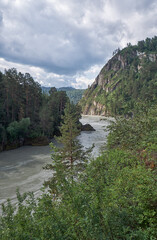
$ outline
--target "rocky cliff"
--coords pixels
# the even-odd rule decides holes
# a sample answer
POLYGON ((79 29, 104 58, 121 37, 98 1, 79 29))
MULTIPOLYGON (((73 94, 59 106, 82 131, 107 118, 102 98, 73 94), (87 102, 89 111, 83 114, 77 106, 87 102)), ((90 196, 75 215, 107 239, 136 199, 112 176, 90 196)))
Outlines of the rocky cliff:
MULTIPOLYGON (((105 116, 132 112, 138 102, 145 102, 146 99, 148 102, 152 101, 156 101, 157 97, 157 77, 157 51, 151 51, 147 49, 140 51, 141 50, 138 45, 134 46, 129 45, 128 47, 118 51, 107 63, 102 69, 91 86, 86 90, 82 99, 80 102, 83 110, 83 114, 94 115, 105 115, 105 116)), ((157 50, 157 43, 156 48, 157 50)))

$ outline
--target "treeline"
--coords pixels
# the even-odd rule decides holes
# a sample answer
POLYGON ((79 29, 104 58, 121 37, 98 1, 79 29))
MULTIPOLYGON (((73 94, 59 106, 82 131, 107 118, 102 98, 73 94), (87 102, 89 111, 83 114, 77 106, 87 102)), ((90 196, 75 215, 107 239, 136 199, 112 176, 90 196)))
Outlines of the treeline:
POLYGON ((138 46, 138 51, 143 52, 152 51, 150 52, 155 51, 157 51, 157 36, 152 37, 154 38, 146 38, 146 40, 144 40, 138 41, 137 48, 138 46))
POLYGON ((59 132, 58 127, 60 125, 61 117, 63 113, 65 105, 68 99, 67 94, 63 91, 57 92, 56 88, 51 88, 49 94, 42 93, 42 90, 39 83, 35 82, 29 73, 22 74, 22 73, 13 68, 14 69, 5 70, 5 73, 0 72, 0 149, 2 150, 11 147, 16 147, 16 145, 23 144, 25 139, 33 139, 42 136, 51 137, 59 132))
MULTIPOLYGON (((136 50, 140 52, 147 52, 145 53, 152 52, 156 52, 157 50, 157 36, 153 36, 155 37, 149 38, 148 37, 144 40, 138 41, 137 45, 132 45, 131 43, 127 43, 127 48, 129 49, 136 50)), ((113 52, 113 56, 114 55, 120 52, 120 49, 119 48, 117 49, 113 52)))

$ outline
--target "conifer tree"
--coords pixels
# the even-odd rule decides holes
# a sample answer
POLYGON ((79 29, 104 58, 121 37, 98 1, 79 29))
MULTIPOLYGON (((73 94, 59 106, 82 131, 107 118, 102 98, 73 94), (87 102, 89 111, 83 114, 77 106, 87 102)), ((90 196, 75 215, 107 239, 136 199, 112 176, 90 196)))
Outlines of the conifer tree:
POLYGON ((63 185, 65 188, 65 183, 71 183, 78 179, 78 174, 84 170, 88 161, 93 147, 86 149, 85 151, 77 138, 80 133, 80 126, 79 119, 80 115, 78 112, 78 108, 72 103, 68 102, 64 111, 64 116, 61 117, 63 121, 60 128, 61 136, 56 138, 61 145, 61 147, 56 147, 51 143, 52 153, 52 164, 46 165, 45 169, 53 170, 53 177, 49 181, 45 182, 45 185, 49 186, 53 194, 57 194, 61 193, 63 185))

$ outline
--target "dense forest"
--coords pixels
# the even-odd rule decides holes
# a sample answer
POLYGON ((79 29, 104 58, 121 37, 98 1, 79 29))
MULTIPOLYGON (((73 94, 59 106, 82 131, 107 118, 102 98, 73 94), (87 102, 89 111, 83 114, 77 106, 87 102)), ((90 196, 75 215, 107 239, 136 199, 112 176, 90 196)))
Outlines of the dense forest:
POLYGON ((151 38, 153 39, 148 38, 144 41, 139 41, 137 45, 128 44, 126 48, 119 50, 115 51, 115 54, 102 69, 99 74, 92 86, 88 88, 85 92, 84 97, 81 101, 81 105, 83 108, 84 113, 88 114, 92 113, 96 114, 111 115, 113 116, 126 114, 132 115, 136 108, 138 112, 138 105, 143 104, 147 104, 148 107, 152 105, 157 103, 157 37, 151 38))
POLYGON ((60 125, 61 117, 63 113, 68 98, 65 91, 57 91, 56 88, 52 88, 49 90, 49 94, 43 93, 41 88, 39 84, 33 80, 29 73, 22 74, 21 72, 18 73, 16 69, 12 69, 6 70, 4 74, 0 72, 0 149, 10 149, 16 147, 25 143, 32 143, 33 139, 40 142, 52 137, 56 134, 59 134, 58 126, 60 125))

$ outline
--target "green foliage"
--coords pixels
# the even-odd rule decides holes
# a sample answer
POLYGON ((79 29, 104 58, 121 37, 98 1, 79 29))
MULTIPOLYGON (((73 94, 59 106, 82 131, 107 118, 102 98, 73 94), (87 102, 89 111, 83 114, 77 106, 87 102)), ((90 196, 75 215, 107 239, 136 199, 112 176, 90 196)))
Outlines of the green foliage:
POLYGON ((63 113, 68 98, 65 92, 61 91, 57 92, 56 88, 50 89, 49 95, 43 93, 39 84, 33 80, 29 73, 22 74, 13 68, 5 71, 3 75, 0 71, 0 150, 5 150, 7 144, 12 144, 15 140, 18 141, 21 137, 23 138, 28 137, 29 139, 38 137, 43 135, 49 138, 53 137, 55 134, 59 134, 59 127, 61 120, 61 116, 63 113), (29 124, 29 132, 27 130, 29 124), (30 122, 27 120, 30 119, 30 122))
MULTIPOLYGON (((78 107, 73 104, 67 103, 65 109, 66 96, 62 91, 59 95, 54 87, 52 88, 49 96, 43 95, 43 104, 40 112, 44 131, 47 132, 44 114, 48 113, 48 120, 53 116, 52 126, 56 127, 54 123, 61 121, 60 131, 61 135, 58 139, 61 146, 57 147, 52 146, 52 164, 47 165, 46 168, 52 171, 53 176, 47 183, 51 193, 44 193, 41 197, 37 199, 30 193, 21 195, 17 190, 18 205, 13 207, 9 200, 6 204, 2 206, 2 215, 0 218, 0 239, 5 240, 9 239, 14 240, 30 239, 57 240, 63 239, 98 240, 117 240, 121 239, 128 240, 157 240, 157 193, 157 131, 156 80, 156 67, 155 63, 150 63, 146 58, 142 63, 144 67, 140 73, 134 71, 137 66, 132 58, 127 60, 132 62, 131 70, 125 69, 125 74, 121 71, 120 75, 116 82, 120 81, 122 83, 112 93, 105 97, 105 103, 110 111, 115 114, 125 114, 125 117, 118 117, 114 123, 110 126, 110 133, 108 139, 107 150, 98 158, 88 162, 88 152, 82 150, 82 147, 77 140, 79 132, 79 124, 80 112, 78 107), (142 99, 146 98, 146 102, 142 99)), ((89 89, 85 94, 91 99, 96 95, 96 99, 103 102, 103 90, 99 87, 95 87, 93 96, 93 89, 89 89)), ((10 128, 10 132, 13 137, 17 135, 18 127, 20 122, 13 122, 10 128)), ((22 131, 26 134, 27 125, 27 121, 21 120, 22 131)), ((148 39, 140 45, 145 45, 152 48, 152 42, 148 39)), ((123 51, 124 55, 133 50, 134 46, 128 45, 129 49, 123 51)), ((5 128, 0 124, 0 132, 5 135, 5 128)), ((115 88, 114 83, 110 83, 110 88, 115 88)))
POLYGON ((30 193, 22 195, 17 191, 18 207, 13 207, 10 202, 2 206, 2 215, 0 219, 0 239, 4 240, 9 239, 13 240, 30 239, 55 239, 81 239, 79 240, 104 239, 115 240, 122 239, 153 240, 157 239, 157 180, 156 167, 157 145, 157 133, 156 129, 157 123, 157 110, 155 106, 148 108, 143 105, 136 105, 139 113, 131 119, 118 119, 111 125, 108 143, 108 149, 99 157, 86 165, 83 164, 84 171, 82 172, 79 165, 74 160, 75 166, 69 160, 73 157, 77 156, 77 142, 71 147, 70 142, 72 143, 79 132, 77 125, 79 117, 78 112, 74 111, 74 106, 68 103, 65 109, 65 113, 61 127, 61 131, 62 135, 59 139, 62 146, 59 148, 52 146, 52 164, 45 167, 53 172, 53 176, 48 183, 51 194, 45 193, 35 201, 33 194, 30 193), (76 172, 72 171, 74 166, 76 172), (68 149, 72 149, 71 154, 68 149), (70 131, 73 127, 73 133, 70 131))
POLYGON ((152 146, 156 147, 156 152, 157 150, 157 133, 156 129, 157 123, 157 110, 156 106, 147 109, 144 105, 145 113, 142 109, 140 112, 138 107, 138 112, 133 118, 117 118, 115 122, 110 126, 109 127, 110 131, 108 139, 108 144, 109 148, 117 147, 134 150, 137 149, 137 150, 149 148, 147 147, 152 146))
POLYGON ((14 239, 18 240, 25 239, 80 239, 84 240, 97 239, 112 239, 116 240, 121 239, 144 239, 148 240, 157 238, 156 227, 157 229, 157 213, 156 209, 157 193, 157 181, 155 172, 147 170, 144 165, 138 161, 136 157, 131 155, 128 151, 118 150, 113 150, 103 154, 103 155, 90 163, 85 171, 76 182, 66 184, 62 189, 63 198, 55 202, 50 195, 45 194, 36 202, 31 195, 18 196, 19 206, 15 213, 13 207, 9 203, 7 207, 3 208, 3 214, 0 221, 0 239, 14 239))
POLYGON ((56 139, 61 145, 61 147, 56 147, 51 143, 52 153, 52 164, 46 165, 45 169, 53 170, 53 177, 44 184, 50 188, 52 193, 56 196, 61 195, 63 186, 66 188, 66 185, 72 182, 77 179, 80 172, 83 171, 88 161, 89 155, 92 149, 84 150, 77 137, 80 133, 80 127, 79 118, 81 117, 80 113, 80 109, 75 105, 73 103, 67 102, 62 119, 63 121, 60 128, 61 136, 56 139))
POLYGON ((24 137, 25 137, 28 132, 28 129, 30 125, 30 118, 25 118, 21 119, 21 121, 19 123, 19 136, 24 137))
POLYGON ((40 111, 40 124, 42 129, 43 135, 52 136, 54 131, 54 120, 53 115, 52 115, 49 107, 47 103, 47 105, 45 104, 44 103, 40 111))
MULTIPOLYGON (((38 114, 41 102, 41 89, 39 84, 33 80, 33 78, 27 72, 26 74, 18 73, 16 69, 12 68, 13 69, 5 70, 4 74, 0 73, 0 84, 2 88, 0 88, 0 123, 7 132, 9 133, 5 143, 6 144, 16 139, 20 138, 20 135, 24 136, 27 130, 28 120, 21 120, 30 118, 31 127, 33 124, 38 124, 39 120, 39 114, 38 114), (20 126, 19 124, 20 121, 20 126)), ((0 144, 5 145, 1 141, 0 144)))
MULTIPOLYGON (((77 104, 81 99, 83 95, 85 90, 83 89, 77 89, 70 87, 63 87, 56 89, 59 91, 65 91, 67 95, 71 102, 74 102, 72 103, 77 104)), ((45 93, 48 93, 50 89, 50 87, 42 87, 42 91, 45 93)))
POLYGON ((16 140, 18 137, 19 129, 19 125, 17 121, 15 121, 11 123, 10 124, 7 129, 7 133, 8 132, 10 136, 12 141, 16 140))
POLYGON ((148 105, 150 105, 157 102, 157 91, 155 86, 156 82, 156 78, 155 76, 157 68, 157 67, 154 67, 155 63, 149 62, 148 63, 144 63, 143 67, 139 74, 138 75, 135 73, 135 69, 131 70, 122 71, 113 83, 113 86, 110 86, 114 91, 109 92, 106 97, 106 102, 107 102, 106 106, 110 112, 114 115, 118 115, 127 114, 136 111, 136 104, 142 102, 148 105), (118 86, 114 89, 114 86, 117 86, 116 85, 118 81, 118 86))
POLYGON ((85 90, 83 89, 74 89, 70 91, 66 91, 68 98, 69 96, 70 101, 74 103, 75 104, 76 104, 81 100, 85 90))
POLYGON ((146 38, 146 40, 139 41, 137 47, 138 45, 138 49, 140 52, 144 52, 149 51, 147 52, 157 51, 157 36, 154 36, 152 39, 148 38, 146 38))
POLYGON ((21 137, 25 137, 28 131, 28 129, 30 125, 30 119, 28 118, 24 118, 26 119, 23 119, 20 121, 19 122, 15 121, 9 124, 8 128, 7 126, 7 131, 9 135, 9 139, 12 141, 16 140, 21 137))
POLYGON ((133 46, 129 44, 127 47, 120 51, 104 66, 100 72, 99 77, 98 84, 96 81, 84 94, 84 98, 80 101, 83 111, 88 112, 89 109, 93 109, 96 114, 103 114, 115 116, 120 115, 131 115, 136 112, 136 107, 137 103, 143 103, 150 107, 153 104, 157 104, 157 64, 156 60, 157 46, 157 37, 153 37, 155 38, 149 39, 148 38, 144 41, 140 41, 137 45, 133 46), (95 106, 95 102, 101 104, 102 110, 99 111, 98 107, 95 106))
POLYGON ((4 143, 4 141, 5 143, 7 138, 6 137, 6 131, 4 127, 3 128, 2 124, 0 124, 0 142, 4 143))

